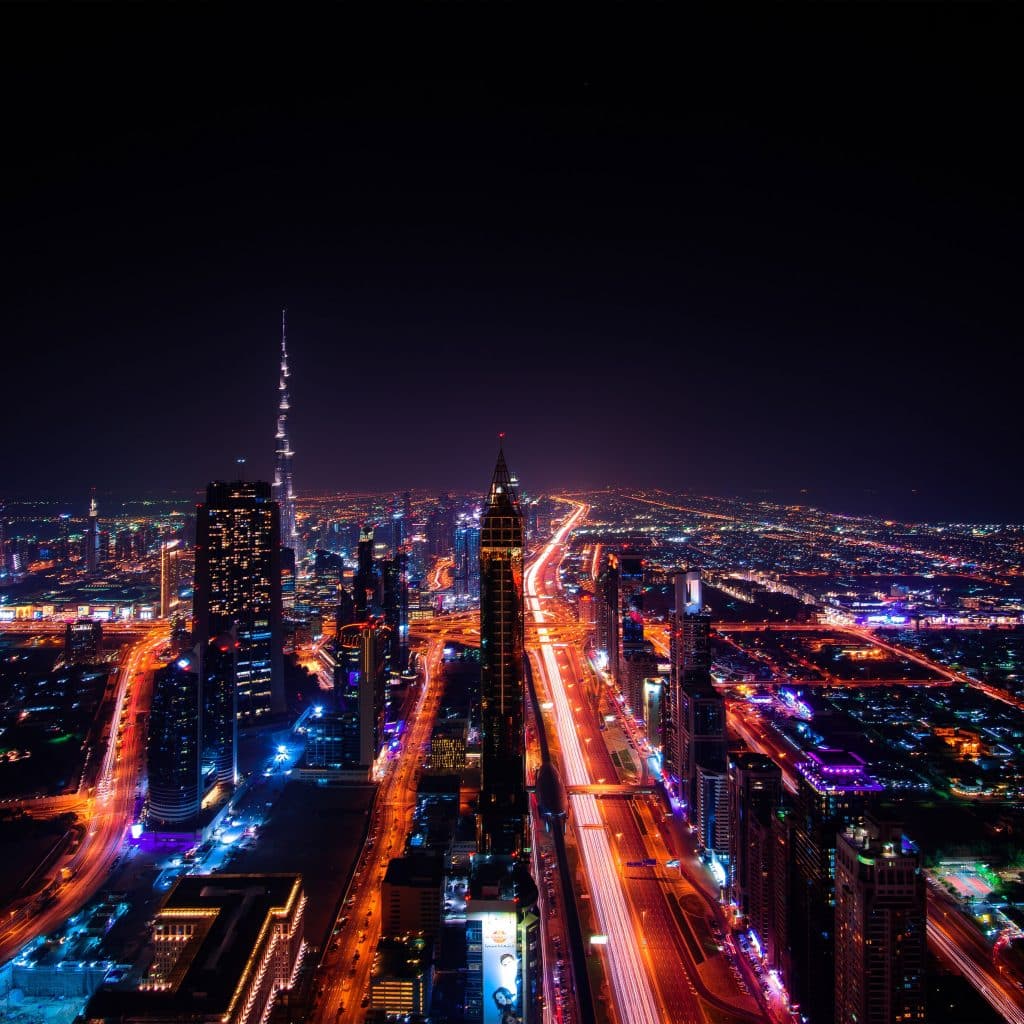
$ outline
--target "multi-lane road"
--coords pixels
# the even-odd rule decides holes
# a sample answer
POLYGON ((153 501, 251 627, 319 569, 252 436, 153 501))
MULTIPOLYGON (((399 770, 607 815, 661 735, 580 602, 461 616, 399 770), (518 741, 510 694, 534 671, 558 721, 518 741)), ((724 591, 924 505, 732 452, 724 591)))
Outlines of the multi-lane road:
MULTIPOLYGON (((146 729, 138 725, 139 715, 149 713, 156 652, 168 643, 168 627, 152 629, 126 652, 117 676, 112 727, 92 791, 68 798, 73 802, 64 809, 76 811, 87 830, 76 850, 53 866, 56 878, 66 875, 43 901, 36 899, 12 908, 0 932, 0 964, 7 960, 29 941, 52 930, 83 906, 105 883, 120 852, 127 829, 133 818, 146 748, 146 729)), ((25 809, 35 810, 30 800, 25 809)))
POLYGON ((543 697, 550 701, 549 716, 557 737, 563 777, 570 794, 569 827, 581 856, 597 925, 608 944, 593 947, 604 960, 614 1018, 623 1024, 663 1021, 704 1021, 708 1010, 755 1022, 765 1019, 757 1004, 745 994, 727 970, 710 986, 687 947, 694 937, 684 935, 677 907, 670 903, 690 891, 677 872, 664 868, 667 852, 654 826, 653 810, 633 805, 621 785, 614 785, 617 772, 603 740, 596 709, 585 693, 585 673, 578 644, 560 642, 559 626, 567 613, 559 595, 558 570, 567 537, 587 513, 585 507, 577 504, 526 573, 525 588, 527 616, 533 627, 528 643, 536 654, 543 697), (652 859, 656 865, 639 869, 629 866, 652 859), (597 796, 604 783, 609 795, 597 796))
POLYGON ((404 855, 405 840, 411 828, 424 745, 428 744, 444 687, 442 663, 445 633, 432 637, 424 663, 423 683, 403 741, 379 787, 370 824, 369 835, 333 929, 332 937, 317 969, 315 996, 310 1016, 314 1024, 342 1024, 362 1020, 367 1006, 373 957, 381 934, 381 884, 389 859, 404 855))

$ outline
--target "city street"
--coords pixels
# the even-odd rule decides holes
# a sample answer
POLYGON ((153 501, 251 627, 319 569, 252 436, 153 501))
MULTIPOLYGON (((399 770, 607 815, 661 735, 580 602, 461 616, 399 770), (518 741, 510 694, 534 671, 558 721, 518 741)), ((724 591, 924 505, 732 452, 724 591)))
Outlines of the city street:
POLYGON ((138 789, 144 766, 147 731, 138 716, 148 714, 152 694, 153 670, 159 666, 154 656, 168 641, 167 626, 152 631, 129 648, 118 671, 112 725, 94 790, 83 796, 81 804, 73 808, 87 828, 81 843, 73 854, 55 864, 53 870, 58 883, 42 900, 34 899, 28 907, 16 909, 0 933, 0 963, 4 962, 35 937, 52 930, 86 903, 106 882, 116 860, 135 810, 138 789))
POLYGON ((366 1008, 373 958, 381 932, 380 887, 389 859, 403 855, 406 837, 411 827, 424 744, 428 744, 444 686, 443 660, 444 634, 431 640, 424 662, 424 680, 419 699, 399 751, 379 787, 370 824, 366 847, 355 868, 352 880, 334 927, 333 936, 317 968, 311 1017, 315 1024, 340 1024, 361 1020, 366 1008))

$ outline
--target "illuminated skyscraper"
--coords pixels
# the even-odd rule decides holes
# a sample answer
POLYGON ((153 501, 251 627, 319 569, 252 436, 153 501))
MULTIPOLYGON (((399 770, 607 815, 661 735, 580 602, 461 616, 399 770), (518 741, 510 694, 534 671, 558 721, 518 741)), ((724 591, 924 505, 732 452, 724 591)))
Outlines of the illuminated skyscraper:
POLYGON ((339 715, 347 725, 350 744, 344 751, 341 759, 344 767, 370 770, 384 742, 384 727, 387 709, 387 674, 386 653, 391 631, 378 619, 359 622, 343 627, 339 634, 336 650, 335 695, 339 715))
POLYGON ((179 590, 181 582, 181 570, 184 550, 179 539, 162 541, 160 549, 160 618, 168 618, 179 606, 179 590))
POLYGON ((927 949, 926 922, 926 888, 917 851, 904 838, 899 823, 876 819, 869 813, 863 826, 853 827, 838 837, 836 849, 835 965, 835 1021, 839 1024, 923 1024, 926 1018, 925 966, 927 949))
POLYGON ((457 519, 454 534, 454 560, 453 581, 455 594, 463 596, 477 597, 479 592, 479 566, 480 528, 478 515, 470 513, 461 513, 457 519))
POLYGON ((522 845, 526 810, 524 733, 523 728, 524 700, 523 520, 503 453, 500 449, 481 525, 480 554, 481 718, 482 745, 480 811, 481 851, 505 855, 516 853, 522 845))
POLYGON ((157 829, 183 829, 196 824, 201 798, 201 724, 199 659, 195 653, 181 657, 155 673, 147 748, 148 765, 149 821, 157 829))
POLYGON ((702 740, 715 740, 712 763, 724 769, 725 742, 723 706, 720 726, 714 705, 721 702, 710 681, 710 615, 703 610, 700 571, 691 570, 674 575, 674 602, 671 620, 671 671, 665 706, 665 745, 670 787, 676 797, 696 809, 697 759, 702 740))
POLYGON ((301 542, 297 532, 292 470, 292 460, 294 453, 291 448, 287 424, 290 402, 288 385, 289 371, 286 338, 286 310, 282 309, 281 359, 279 389, 279 406, 277 422, 273 496, 280 506, 280 532, 282 545, 295 551, 296 562, 302 558, 301 542))
POLYGON ((100 535, 98 515, 98 510, 95 493, 95 487, 91 493, 88 519, 84 541, 84 549, 83 553, 86 571, 94 572, 98 569, 100 557, 100 535))
POLYGON ((225 621, 236 623, 239 646, 237 654, 237 713, 242 723, 251 723, 268 714, 284 711, 279 508, 271 498, 271 487, 265 482, 210 483, 205 504, 198 506, 195 587, 195 637, 202 649, 223 630, 225 621))
POLYGON ((67 563, 71 554, 70 532, 71 518, 69 514, 65 513, 60 515, 59 527, 58 560, 62 563, 67 563))

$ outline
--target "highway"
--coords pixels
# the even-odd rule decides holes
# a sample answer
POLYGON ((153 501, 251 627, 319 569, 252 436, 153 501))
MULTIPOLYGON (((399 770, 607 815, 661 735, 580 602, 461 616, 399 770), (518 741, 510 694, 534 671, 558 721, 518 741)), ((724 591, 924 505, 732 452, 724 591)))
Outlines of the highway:
POLYGON ((404 855, 406 838, 411 828, 424 745, 428 745, 444 687, 444 674, 441 667, 445 634, 432 637, 424 663, 424 681, 415 707, 411 712, 404 740, 378 790, 366 845, 354 871, 348 891, 332 930, 333 938, 323 952, 315 980, 314 1002, 309 1015, 314 1024, 337 1024, 360 1021, 365 1016, 373 958, 381 932, 381 883, 389 859, 404 855))
POLYGON ((84 905, 107 881, 134 813, 146 749, 146 729, 136 725, 138 715, 149 711, 152 693, 152 672, 157 665, 153 655, 168 643, 168 626, 151 631, 128 650, 118 674, 112 728, 93 791, 81 799, 79 818, 88 828, 77 851, 53 866, 58 879, 62 868, 67 868, 72 876, 57 886, 46 901, 33 901, 30 906, 14 909, 0 932, 0 964, 37 936, 51 931, 84 905))
POLYGON ((1011 982, 1001 976, 994 962, 991 948, 947 895, 929 879, 927 906, 927 934, 929 944, 938 957, 964 976, 972 986, 1004 1019, 1012 1024, 1024 1024, 1024 994, 1011 982))
MULTIPOLYGON (((667 1002, 652 983, 653 967, 650 947, 643 947, 637 937, 642 935, 644 922, 634 916, 611 844, 611 834, 603 818, 603 802, 591 793, 570 794, 569 827, 574 831, 590 887, 590 895, 601 933, 608 937, 607 945, 599 947, 610 983, 615 1014, 620 1024, 650 1024, 671 1020, 700 1020, 700 1016, 681 1010, 688 1003, 667 1002)), ((587 786, 593 782, 577 730, 577 705, 570 703, 568 687, 577 685, 562 676, 569 668, 564 647, 556 648, 550 635, 548 612, 555 613, 554 596, 557 592, 557 568, 565 539, 586 514, 586 506, 576 505, 548 544, 539 553, 525 574, 526 619, 536 627, 535 640, 542 684, 553 704, 554 721, 562 763, 562 778, 568 787, 587 786)), ((662 983, 679 978, 676 972, 662 972, 662 983)))

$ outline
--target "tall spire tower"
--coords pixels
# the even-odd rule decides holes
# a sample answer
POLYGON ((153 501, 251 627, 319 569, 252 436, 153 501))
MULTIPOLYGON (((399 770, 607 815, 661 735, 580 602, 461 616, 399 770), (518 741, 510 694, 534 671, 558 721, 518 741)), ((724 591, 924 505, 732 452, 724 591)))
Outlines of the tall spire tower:
POLYGON ((297 533, 292 472, 292 451, 288 434, 287 423, 290 404, 288 385, 289 371, 287 349, 287 309, 282 309, 281 336, 281 357, 279 387, 279 406, 276 436, 275 469, 273 488, 273 498, 279 502, 281 541, 282 547, 294 549, 296 561, 301 558, 300 541, 297 533))
POLYGON ((524 702, 523 518, 503 452, 500 448, 480 529, 480 599, 482 748, 480 810, 481 852, 502 855, 517 855, 524 840, 527 810, 525 773, 524 702))
POLYGON ((90 572, 98 571, 99 563, 100 544, 98 512, 95 487, 91 491, 87 526, 85 537, 85 548, 84 552, 85 568, 90 572))

